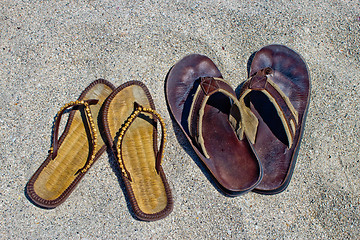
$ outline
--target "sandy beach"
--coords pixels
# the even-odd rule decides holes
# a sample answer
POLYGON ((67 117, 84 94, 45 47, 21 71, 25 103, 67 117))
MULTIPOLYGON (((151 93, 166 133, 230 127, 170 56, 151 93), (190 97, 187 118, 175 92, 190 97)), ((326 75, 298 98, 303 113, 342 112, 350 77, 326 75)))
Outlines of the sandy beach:
POLYGON ((34 1, 4 0, 0 6, 0 159, 1 163, 0 178, 0 239, 311 239, 358 239, 360 232, 360 149, 360 2, 348 0, 338 1, 285 0, 279 1, 164 1, 160 0, 148 1, 34 1), (286 45, 302 55, 308 66, 311 78, 311 99, 304 133, 293 177, 288 188, 280 194, 267 196, 251 192, 237 197, 226 197, 218 190, 180 129, 170 116, 165 99, 164 86, 166 75, 174 64, 188 54, 199 53, 211 58, 235 90, 247 78, 249 57, 264 46, 275 43, 286 45), (114 160, 105 152, 89 171, 71 195, 63 204, 52 210, 41 209, 30 202, 24 194, 25 185, 47 156, 51 141, 52 123, 57 112, 65 103, 75 100, 90 83, 99 78, 105 79, 117 86, 131 80, 141 80, 149 89, 157 109, 165 121, 168 131, 163 167, 173 192, 174 210, 167 218, 153 222, 146 222, 135 219, 120 180, 114 172, 114 160))

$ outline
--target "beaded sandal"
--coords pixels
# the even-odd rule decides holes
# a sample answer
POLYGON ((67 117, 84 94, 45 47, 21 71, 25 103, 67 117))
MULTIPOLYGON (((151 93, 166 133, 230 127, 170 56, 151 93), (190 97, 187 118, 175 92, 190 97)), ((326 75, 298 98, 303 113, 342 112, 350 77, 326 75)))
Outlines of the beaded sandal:
POLYGON ((53 131, 52 144, 47 158, 31 178, 27 184, 26 189, 27 196, 34 204, 44 208, 54 208, 64 202, 85 174, 93 164, 101 155, 105 151, 106 146, 99 135, 98 116, 102 104, 105 100, 115 88, 110 82, 101 79, 93 82, 84 90, 77 101, 71 102, 62 107, 55 118, 53 131), (58 136, 60 121, 63 114, 68 110, 70 111, 69 117, 63 133, 58 140, 58 136))
POLYGON ((104 130, 108 143, 109 149, 111 149, 118 164, 121 176, 127 192, 127 196, 130 202, 135 215, 139 220, 152 221, 166 217, 172 211, 173 205, 173 201, 170 188, 161 165, 166 137, 165 127, 164 122, 160 116, 155 110, 155 106, 148 90, 144 84, 138 81, 130 81, 117 88, 107 99, 104 104, 103 120, 104 130), (157 136, 157 119, 162 127, 161 142, 158 151, 157 136))

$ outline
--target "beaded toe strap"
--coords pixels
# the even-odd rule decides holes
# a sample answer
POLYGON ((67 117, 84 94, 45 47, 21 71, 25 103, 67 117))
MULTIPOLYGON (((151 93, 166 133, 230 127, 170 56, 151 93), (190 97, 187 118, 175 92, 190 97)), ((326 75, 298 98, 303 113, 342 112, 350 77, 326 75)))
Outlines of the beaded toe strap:
POLYGON ((164 147, 166 140, 166 130, 164 121, 160 115, 153 109, 149 108, 146 108, 141 106, 135 102, 135 109, 134 111, 126 121, 120 130, 119 136, 117 140, 116 148, 117 156, 120 168, 122 172, 125 177, 132 181, 130 174, 126 168, 122 157, 122 150, 121 146, 126 132, 134 121, 136 117, 138 117, 141 112, 150 113, 157 119, 159 120, 162 130, 161 142, 160 145, 159 150, 157 153, 155 167, 158 174, 159 170, 163 156, 164 151, 164 147))
POLYGON ((76 174, 80 172, 84 173, 89 169, 92 164, 95 157, 95 150, 97 142, 97 134, 94 121, 90 110, 89 105, 94 105, 98 103, 98 100, 94 99, 89 99, 91 100, 79 100, 65 104, 58 112, 55 118, 53 136, 52 146, 50 149, 51 158, 53 161, 56 157, 58 152, 59 144, 58 136, 59 128, 60 123, 62 114, 66 111, 65 110, 71 107, 80 106, 84 106, 85 108, 86 114, 88 121, 92 143, 92 147, 90 147, 90 156, 87 161, 85 166, 77 171, 76 174))

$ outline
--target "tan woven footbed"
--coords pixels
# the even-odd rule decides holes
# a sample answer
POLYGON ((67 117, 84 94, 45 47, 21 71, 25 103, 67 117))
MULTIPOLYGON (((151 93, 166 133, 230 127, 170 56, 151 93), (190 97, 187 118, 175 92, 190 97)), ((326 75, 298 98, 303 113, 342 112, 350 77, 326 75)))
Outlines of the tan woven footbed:
MULTIPOLYGON (((34 192, 42 198, 48 200, 53 200, 59 197, 69 186, 77 176, 76 172, 80 169, 85 166, 87 160, 90 152, 89 147, 89 129, 86 117, 82 118, 81 113, 84 115, 84 110, 76 110, 73 120, 69 130, 68 134, 59 148, 58 153, 55 159, 50 161, 40 174, 34 184, 34 192), (86 129, 84 124, 87 124, 86 129)), ((113 91, 110 87, 104 84, 97 84, 89 90, 89 92, 85 95, 84 100, 91 99, 97 99, 100 101, 95 105, 91 105, 90 107, 96 128, 98 137, 97 140, 97 146, 95 150, 95 154, 104 144, 104 143, 100 135, 99 129, 97 124, 99 111, 105 99, 113 91)), ((66 121, 63 118, 62 121, 66 121)))
MULTIPOLYGON (((139 115, 131 125, 125 134, 122 145, 122 154, 125 166, 131 176, 132 180, 130 183, 136 200, 140 210, 147 214, 152 214, 157 213, 164 209, 167 205, 167 198, 164 184, 160 176, 156 171, 155 166, 154 137, 154 122, 152 114, 143 114, 139 115)), ((108 111, 108 122, 110 133, 113 138, 119 134, 119 130, 124 123, 134 110, 134 102, 138 103, 144 107, 149 108, 151 107, 148 99, 143 89, 137 85, 132 85, 120 91, 110 103, 108 111)))

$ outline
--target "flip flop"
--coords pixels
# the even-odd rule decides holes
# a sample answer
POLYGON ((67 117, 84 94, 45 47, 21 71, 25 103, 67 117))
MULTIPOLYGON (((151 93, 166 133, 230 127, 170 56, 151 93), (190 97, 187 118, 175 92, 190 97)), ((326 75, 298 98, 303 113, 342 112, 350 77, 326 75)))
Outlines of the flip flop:
POLYGON ((138 81, 130 81, 119 86, 107 99, 104 104, 103 119, 104 128, 107 141, 109 147, 112 151, 116 160, 118 161, 122 179, 125 185, 128 197, 135 215, 139 220, 152 221, 166 217, 173 209, 173 201, 170 188, 161 165, 163 154, 166 134, 163 120, 155 110, 155 106, 148 90, 144 84, 138 81), (158 151, 157 136, 157 125, 158 119, 162 128, 161 141, 160 146, 158 151))
MULTIPOLYGON (((246 115, 246 112, 237 100, 236 95, 232 88, 222 77, 221 73, 213 62, 206 56, 193 54, 185 57, 173 66, 168 74, 166 82, 166 97, 169 109, 175 120, 189 141, 195 152, 210 172, 220 189, 227 195, 235 196, 250 191, 260 182, 262 174, 262 170, 257 158, 252 150, 251 144, 247 138, 241 137, 242 141, 238 139, 237 135, 241 135, 242 133, 237 134, 232 126, 234 118, 241 112, 246 115)), ((250 130, 256 127, 256 119, 250 112, 247 116, 248 121, 242 123, 245 125, 255 125, 245 128, 250 130)), ((246 129, 238 126, 242 130, 246 129)))
POLYGON ((54 208, 63 203, 93 164, 101 155, 107 149, 102 139, 98 136, 99 130, 97 122, 99 112, 103 102, 115 88, 110 82, 101 79, 93 82, 83 91, 78 100, 67 104, 59 111, 55 119, 53 131, 52 146, 46 159, 30 179, 26 186, 26 194, 35 205, 45 208, 54 208), (61 118, 64 112, 70 110, 69 117, 63 133, 58 140, 59 127, 61 118))
POLYGON ((243 85, 241 89, 240 97, 247 100, 252 112, 255 114, 259 121, 257 133, 253 148, 260 160, 264 171, 263 178, 261 182, 253 191, 263 194, 276 194, 284 191, 287 187, 292 176, 296 161, 305 124, 305 120, 310 98, 310 80, 306 64, 299 54, 285 46, 279 45, 270 45, 263 48, 256 53, 252 61, 249 74, 250 78, 243 85))

